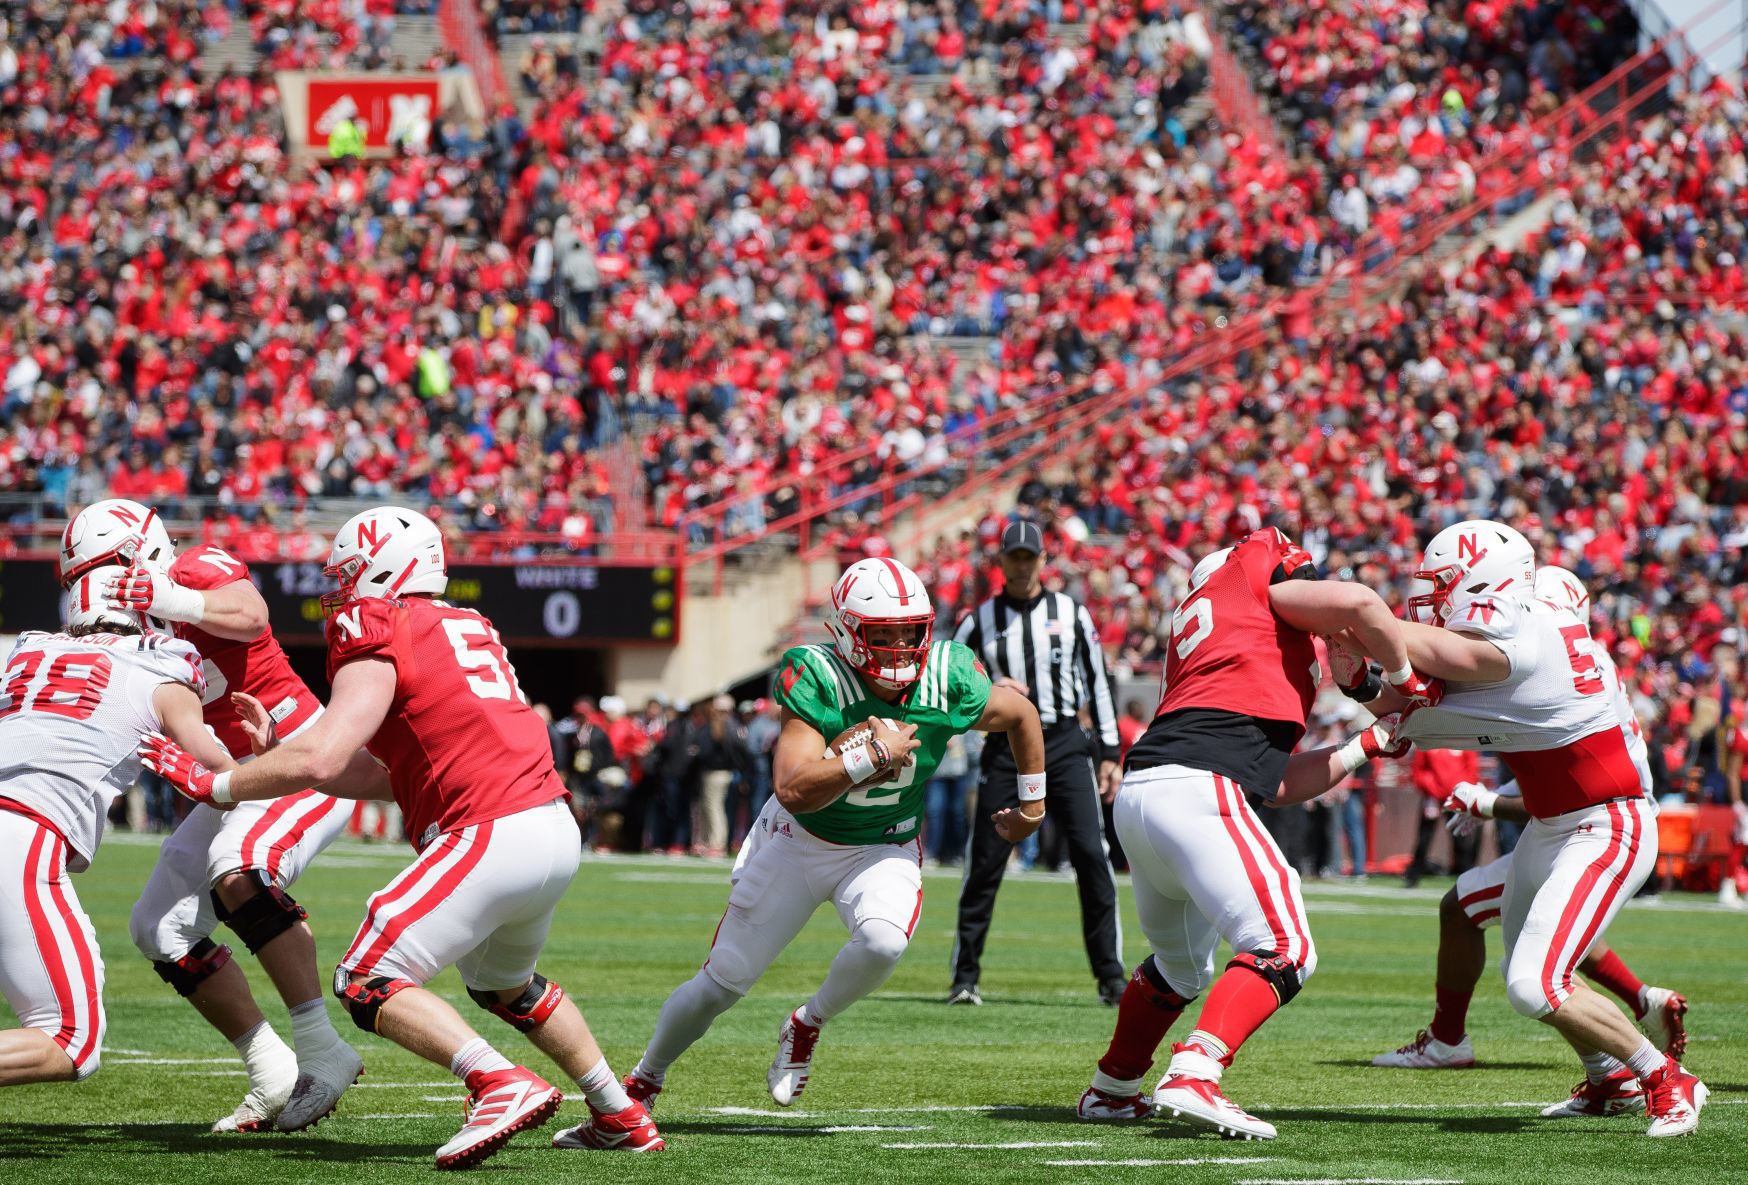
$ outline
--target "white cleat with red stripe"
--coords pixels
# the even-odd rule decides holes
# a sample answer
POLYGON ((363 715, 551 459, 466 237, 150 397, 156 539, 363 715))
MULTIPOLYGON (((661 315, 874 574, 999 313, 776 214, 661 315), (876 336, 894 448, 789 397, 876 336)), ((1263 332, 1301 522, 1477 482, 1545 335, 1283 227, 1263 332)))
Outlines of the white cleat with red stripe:
POLYGON ((1684 1054, 1687 1041, 1684 1018, 1689 1005, 1680 993, 1660 987, 1646 986, 1643 990, 1646 1011, 1639 1025, 1656 1047, 1667 1056, 1678 1059, 1684 1054))
POLYGON ((809 1079, 811 1062, 820 1033, 820 1028, 806 1023, 798 1018, 799 1009, 783 1025, 779 1033, 778 1051, 768 1072, 768 1087, 770 1095, 779 1106, 791 1106, 805 1088, 809 1079))
POLYGON ((1273 1125, 1246 1112, 1223 1094, 1217 1079, 1223 1069, 1220 1063, 1197 1048, 1185 1045, 1174 1046, 1171 1064, 1151 1097, 1156 1114, 1185 1120, 1210 1129, 1229 1139, 1275 1139, 1277 1132, 1273 1125))
POLYGON ((501 1150, 515 1133, 541 1126, 557 1113, 563 1097, 558 1090, 524 1067, 518 1066, 494 1072, 477 1071, 468 1076, 469 1095, 465 1123, 458 1133, 435 1153, 437 1169, 460 1169, 475 1166, 501 1150))
POLYGON ((307 1129, 333 1113, 345 1091, 363 1075, 363 1060, 352 1047, 337 1038, 329 1049, 299 1064, 299 1072, 289 1101, 279 1114, 276 1125, 280 1131, 293 1132, 307 1129))

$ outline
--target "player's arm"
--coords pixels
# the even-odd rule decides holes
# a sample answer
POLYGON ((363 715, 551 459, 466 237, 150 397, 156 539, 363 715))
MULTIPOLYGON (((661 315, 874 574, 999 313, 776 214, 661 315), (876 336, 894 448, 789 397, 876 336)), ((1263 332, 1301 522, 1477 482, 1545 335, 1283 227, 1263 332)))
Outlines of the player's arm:
POLYGON ((773 792, 782 806, 793 814, 806 814, 825 808, 855 786, 882 769, 900 769, 917 746, 914 725, 904 724, 894 731, 877 720, 870 720, 871 736, 866 742, 851 747, 831 760, 826 760, 827 739, 812 725, 785 707, 782 711, 782 728, 773 753, 773 792))
POLYGON ((1400 691, 1404 702, 1436 702, 1437 696, 1423 676, 1437 674, 1412 661, 1399 621, 1373 589, 1349 581, 1288 580, 1269 585, 1269 603, 1276 616, 1288 625, 1310 633, 1349 638, 1360 652, 1378 660, 1383 667, 1386 684, 1400 691))
POLYGON ((352 767, 359 750, 378 731, 392 704, 398 678, 392 662, 367 656, 347 663, 335 673, 330 706, 306 731, 244 766, 217 774, 191 758, 180 746, 149 737, 141 749, 146 763, 189 797, 218 804, 279 798, 318 785, 341 797, 357 797, 341 779, 352 767))
POLYGON ((1018 807, 1005 809, 991 816, 1000 837, 1011 843, 1020 842, 1040 828, 1045 816, 1045 746, 1041 723, 1036 708, 1028 698, 997 684, 991 690, 982 715, 973 727, 979 731, 1005 733, 1012 748, 1019 780, 1020 800, 1018 807))
MULTIPOLYGON (((1497 791, 1489 790, 1477 782, 1463 782, 1454 787, 1442 804, 1443 808, 1452 813, 1455 820, 1501 819, 1522 824, 1528 823, 1532 817, 1524 805, 1517 783, 1513 781, 1500 786, 1497 791)), ((1469 826, 1478 826, 1478 822, 1471 822, 1469 826)))
POLYGON ((150 614, 174 622, 198 626, 202 631, 236 641, 250 641, 268 628, 268 608, 259 591, 247 579, 237 579, 215 588, 200 590, 178 583, 170 575, 135 565, 111 583, 106 591, 114 607, 150 614))
POLYGON ((161 731, 185 750, 197 761, 215 771, 224 771, 234 768, 236 764, 228 752, 205 724, 203 707, 199 695, 185 683, 167 682, 158 686, 153 693, 153 707, 159 721, 161 731))
MULTIPOLYGON (((386 768, 365 749, 359 749, 354 754, 339 777, 316 788, 336 797, 388 801, 393 799, 392 787, 386 768)), ((275 722, 260 701, 247 693, 233 692, 230 698, 245 732, 249 736, 253 753, 259 756, 278 746, 275 722)))
POLYGON ((1503 682, 1512 676, 1512 663, 1503 650, 1493 643, 1478 636, 1412 622, 1399 622, 1399 626, 1412 666, 1425 674, 1454 683, 1483 685, 1503 682))
POLYGON ((1270 805, 1278 808, 1308 802, 1327 792, 1374 759, 1404 757, 1410 750, 1413 742, 1400 735, 1401 720, 1392 716, 1378 719, 1342 744, 1293 754, 1289 759, 1282 783, 1270 805))

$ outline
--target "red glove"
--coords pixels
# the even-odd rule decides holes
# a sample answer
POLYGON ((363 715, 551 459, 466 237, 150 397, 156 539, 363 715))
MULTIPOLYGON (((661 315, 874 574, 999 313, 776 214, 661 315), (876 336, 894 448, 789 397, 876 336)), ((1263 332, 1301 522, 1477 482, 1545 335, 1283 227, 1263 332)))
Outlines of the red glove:
POLYGON ((1444 694, 1444 684, 1442 680, 1421 675, 1409 665, 1396 672, 1388 672, 1384 675, 1391 687, 1408 702, 1407 706, 1413 708, 1434 706, 1441 702, 1444 694))
POLYGON ((149 732, 142 737, 139 748, 142 763, 167 781, 179 792, 193 801, 224 809, 233 804, 228 791, 230 772, 216 773, 206 767, 180 746, 161 733, 149 732))
POLYGON ((1397 740, 1394 733, 1400 728, 1402 718, 1395 713, 1381 718, 1348 740, 1339 750, 1338 757, 1349 773, 1353 773, 1372 760, 1380 758, 1398 759, 1405 756, 1412 750, 1412 741, 1407 739, 1397 740))
POLYGON ((135 564, 108 584, 104 591, 112 607, 152 615, 172 621, 197 624, 204 618, 205 600, 199 591, 183 587, 166 575, 135 564))

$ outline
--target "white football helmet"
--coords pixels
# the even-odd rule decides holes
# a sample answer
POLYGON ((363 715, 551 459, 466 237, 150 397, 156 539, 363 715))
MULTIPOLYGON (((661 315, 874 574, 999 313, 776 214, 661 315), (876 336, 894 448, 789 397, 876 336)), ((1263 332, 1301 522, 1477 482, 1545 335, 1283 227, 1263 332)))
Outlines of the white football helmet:
POLYGON ((160 573, 168 571, 175 557, 174 545, 156 512, 140 503, 125 499, 106 499, 86 507, 70 521, 64 531, 57 559, 57 574, 63 588, 68 588, 85 572, 102 565, 142 565, 160 573))
POLYGON ((860 560, 846 569, 832 588, 831 607, 825 622, 839 655, 853 668, 883 688, 900 691, 920 679, 932 637, 935 609, 919 577, 905 565, 885 557, 860 560), (866 635, 870 626, 914 626, 915 634, 908 644, 875 646, 866 635))
POLYGON ((130 632, 138 631, 173 637, 173 628, 168 622, 133 611, 112 606, 104 591, 108 584, 126 574, 126 566, 107 564, 87 570, 73 579, 62 598, 62 616, 64 628, 71 633, 123 630, 130 632))
POLYGON ((1564 568, 1550 565, 1537 568, 1534 584, 1536 596, 1571 612, 1582 621, 1589 623, 1591 598, 1583 582, 1574 573, 1564 568))
POLYGON ((337 533, 324 574, 341 582, 339 589, 321 596, 323 608, 334 609, 360 597, 390 598, 406 594, 440 595, 446 590, 447 578, 442 536, 435 523, 419 512, 400 507, 384 506, 365 511, 348 520, 337 533))
POLYGON ((1192 570, 1190 580, 1190 592, 1200 588, 1216 570, 1223 566, 1233 551, 1233 547, 1229 546, 1210 553, 1197 562, 1192 570))
POLYGON ((1485 594, 1525 600, 1535 596, 1535 559, 1532 546, 1520 532, 1505 524, 1490 520, 1466 520, 1440 531, 1427 546, 1418 568, 1412 573, 1416 590, 1407 603, 1411 619, 1426 624, 1444 626, 1473 597, 1485 594))

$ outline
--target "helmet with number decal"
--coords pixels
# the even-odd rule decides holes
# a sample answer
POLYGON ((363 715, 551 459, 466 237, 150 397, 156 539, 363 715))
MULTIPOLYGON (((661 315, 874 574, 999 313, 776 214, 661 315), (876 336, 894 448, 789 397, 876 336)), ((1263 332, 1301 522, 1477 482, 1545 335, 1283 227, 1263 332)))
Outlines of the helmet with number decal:
POLYGON ((152 633, 173 636, 169 623, 133 611, 112 606, 104 591, 109 584, 125 574, 127 568, 112 564, 89 569, 74 579, 62 598, 62 618, 66 632, 76 637, 95 632, 152 633))
POLYGON ((1418 568, 1412 574, 1417 585, 1407 604, 1410 618, 1424 624, 1444 626, 1468 600, 1481 594, 1527 600, 1536 594, 1534 550, 1526 538, 1512 527, 1492 520, 1466 520, 1440 531, 1426 548, 1418 568))
POLYGON ((919 577, 907 566, 887 558, 869 558, 850 565, 833 586, 831 608, 825 623, 841 658, 881 687, 899 691, 920 679, 932 637, 935 609, 919 577), (896 644, 875 645, 868 635, 869 627, 900 626, 913 630, 909 640, 896 644))
POLYGON ((1540 567, 1536 571, 1534 585, 1537 597, 1570 611, 1582 621, 1589 623, 1591 598, 1586 586, 1574 573, 1562 567, 1549 565, 1540 567))
POLYGON ((1190 580, 1190 592, 1200 588, 1216 570, 1223 566, 1234 550, 1231 545, 1210 553, 1197 562, 1192 570, 1190 580))
POLYGON ((388 598, 410 594, 440 595, 446 589, 447 577, 442 536, 436 525, 423 514, 406 508, 387 506, 364 511, 346 522, 337 533, 324 574, 339 581, 339 589, 322 595, 321 604, 331 610, 360 597, 388 598))
POLYGON ((129 499, 107 499, 91 504, 71 519, 64 531, 57 559, 57 574, 63 588, 68 588, 84 573, 100 566, 138 564, 160 572, 167 572, 175 557, 174 546, 156 511, 129 499))

